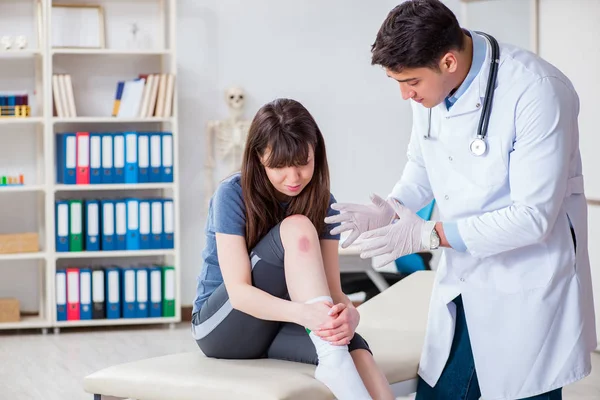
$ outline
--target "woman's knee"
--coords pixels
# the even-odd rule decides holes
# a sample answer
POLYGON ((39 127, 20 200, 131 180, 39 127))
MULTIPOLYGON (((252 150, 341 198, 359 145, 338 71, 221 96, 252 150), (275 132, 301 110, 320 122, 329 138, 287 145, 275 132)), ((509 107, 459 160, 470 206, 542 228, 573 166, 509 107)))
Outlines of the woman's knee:
POLYGON ((280 234, 283 245, 286 247, 292 244, 299 246, 301 250, 305 250, 318 243, 318 236, 315 228, 310 219, 303 215, 297 214, 298 215, 293 215, 286 218, 281 222, 280 230, 280 234))

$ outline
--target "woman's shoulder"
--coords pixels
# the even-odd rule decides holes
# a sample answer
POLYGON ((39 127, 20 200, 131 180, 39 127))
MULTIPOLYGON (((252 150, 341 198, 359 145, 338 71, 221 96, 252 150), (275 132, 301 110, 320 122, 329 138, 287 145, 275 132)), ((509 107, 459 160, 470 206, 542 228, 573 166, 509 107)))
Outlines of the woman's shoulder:
POLYGON ((242 200, 241 174, 239 172, 228 177, 221 181, 217 188, 215 192, 214 197, 217 202, 227 201, 227 200, 231 201, 232 200, 237 202, 242 200))

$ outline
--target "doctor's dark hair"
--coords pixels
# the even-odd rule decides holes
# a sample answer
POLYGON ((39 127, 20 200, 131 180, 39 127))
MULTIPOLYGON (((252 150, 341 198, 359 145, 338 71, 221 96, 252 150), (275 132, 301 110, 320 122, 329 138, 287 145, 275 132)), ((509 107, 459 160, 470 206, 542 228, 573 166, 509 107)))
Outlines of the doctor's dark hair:
POLYGON ((439 71, 439 59, 450 50, 462 50, 464 46, 464 34, 454 14, 440 0, 408 0, 391 10, 382 25, 371 48, 372 56, 372 65, 380 65, 394 72, 398 73, 407 68, 411 69, 427 67, 439 71))
POLYGON ((246 213, 246 243, 249 251, 276 225, 289 215, 301 214, 309 218, 318 232, 323 232, 325 227, 324 219, 328 211, 330 196, 330 180, 324 140, 320 130, 311 114, 301 103, 290 99, 277 99, 260 108, 253 120, 249 129, 241 169, 241 184, 246 213), (311 146, 314 152, 314 172, 311 180, 299 195, 290 198, 288 206, 284 209, 277 197, 277 191, 270 182, 266 174, 265 167, 273 168, 306 165, 311 146), (268 149, 271 153, 263 166, 260 160, 268 149))

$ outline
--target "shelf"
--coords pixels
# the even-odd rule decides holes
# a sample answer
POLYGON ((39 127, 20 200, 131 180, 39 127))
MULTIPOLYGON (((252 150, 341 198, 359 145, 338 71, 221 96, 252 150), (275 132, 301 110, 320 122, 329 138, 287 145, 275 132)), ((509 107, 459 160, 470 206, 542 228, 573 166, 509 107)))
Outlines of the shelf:
POLYGON ((78 49, 52 49, 52 54, 61 55, 113 55, 136 56, 168 55, 172 53, 170 50, 132 49, 78 49))
POLYGON ((0 261, 26 260, 38 260, 45 259, 46 255, 46 253, 42 252, 33 252, 31 253, 20 253, 4 254, 0 254, 0 261))
POLYGON ((54 186, 54 190, 57 192, 91 191, 124 190, 149 190, 153 189, 157 190, 174 189, 174 183, 140 183, 138 184, 100 184, 78 185, 68 185, 60 184, 54 186))
POLYGON ((34 49, 25 49, 21 50, 0 50, 0 59, 7 59, 24 58, 28 58, 38 56, 42 54, 40 50, 34 49))
POLYGON ((120 123, 149 123, 168 122, 172 122, 173 118, 171 117, 163 117, 141 118, 129 118, 107 117, 85 117, 63 118, 53 117, 53 123, 120 123))
POLYGON ((41 117, 0 117, 0 125, 23 124, 32 124, 43 123, 44 119, 41 117))
POLYGON ((0 330, 9 329, 20 329, 41 328, 45 328, 51 325, 47 320, 41 317, 37 316, 22 316, 20 321, 16 322, 0 323, 0 330))
POLYGON ((16 192, 43 192, 45 188, 43 185, 17 185, 11 186, 9 185, 5 186, 1 186, 0 184, 0 193, 4 193, 9 192, 9 193, 16 192))
POLYGON ((110 319, 82 320, 62 321, 58 321, 52 326, 59 327, 75 327, 98 326, 132 325, 153 324, 157 324, 174 323, 179 322, 179 319, 175 317, 157 317, 155 318, 130 318, 110 319))
POLYGON ((72 259, 95 258, 101 258, 132 257, 166 256, 173 256, 176 252, 172 249, 156 249, 152 250, 132 250, 110 251, 94 251, 90 252, 86 251, 76 252, 56 252, 56 259, 72 259))

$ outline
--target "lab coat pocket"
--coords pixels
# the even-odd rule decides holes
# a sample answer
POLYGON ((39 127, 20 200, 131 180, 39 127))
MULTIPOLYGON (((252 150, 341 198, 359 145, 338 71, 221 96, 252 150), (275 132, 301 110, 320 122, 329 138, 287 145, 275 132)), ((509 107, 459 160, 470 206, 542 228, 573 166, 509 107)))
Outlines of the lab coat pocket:
POLYGON ((492 277, 496 288, 499 292, 510 294, 519 293, 540 288, 547 286, 554 276, 555 269, 550 261, 548 249, 544 243, 540 243, 511 251, 492 257, 495 261, 492 270, 492 277))
POLYGON ((508 157, 500 139, 497 137, 489 137, 486 139, 487 147, 487 152, 479 157, 471 153, 469 146, 470 142, 464 143, 456 153, 455 160, 453 167, 471 183, 482 188, 488 188, 502 185, 508 179, 508 170, 507 161, 508 157))

